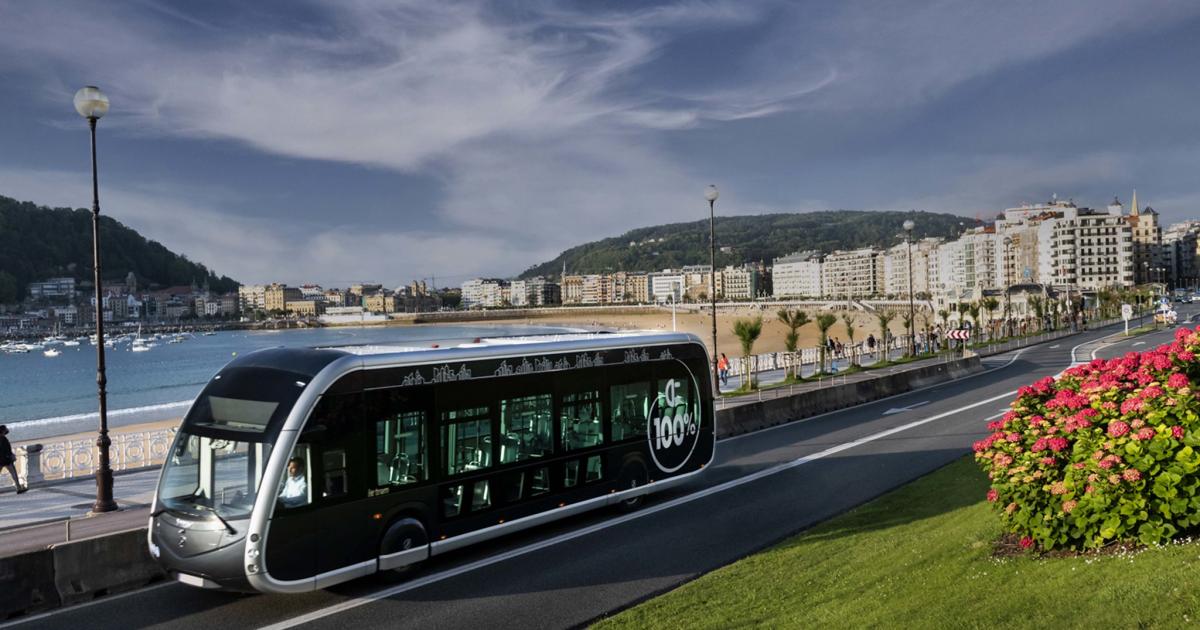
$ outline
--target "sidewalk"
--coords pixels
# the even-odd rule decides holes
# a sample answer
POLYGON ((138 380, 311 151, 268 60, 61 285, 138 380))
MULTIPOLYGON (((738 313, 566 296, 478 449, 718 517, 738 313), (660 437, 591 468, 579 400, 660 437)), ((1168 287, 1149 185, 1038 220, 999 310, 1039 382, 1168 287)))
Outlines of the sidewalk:
POLYGON ((68 527, 63 521, 71 520, 72 538, 85 536, 90 529, 85 522, 107 519, 110 515, 133 511, 144 511, 152 500, 159 474, 157 468, 114 476, 114 495, 121 512, 87 516, 97 495, 94 476, 63 483, 34 487, 24 494, 6 493, 0 496, 0 555, 6 555, 19 543, 22 548, 30 538, 45 539, 51 544, 66 540, 68 527))

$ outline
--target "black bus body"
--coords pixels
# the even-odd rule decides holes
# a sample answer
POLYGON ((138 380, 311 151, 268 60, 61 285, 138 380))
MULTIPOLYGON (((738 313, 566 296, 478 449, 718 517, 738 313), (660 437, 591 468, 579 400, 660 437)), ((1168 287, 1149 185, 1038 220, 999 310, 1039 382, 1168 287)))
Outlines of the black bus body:
POLYGON ((702 470, 712 460, 716 440, 708 353, 696 336, 673 333, 624 333, 493 339, 451 348, 419 349, 376 347, 261 350, 235 359, 214 376, 187 413, 163 468, 149 526, 150 552, 176 580, 196 587, 292 594, 318 589, 379 571, 404 567, 441 553, 605 505, 634 506, 648 494, 673 486, 702 470))

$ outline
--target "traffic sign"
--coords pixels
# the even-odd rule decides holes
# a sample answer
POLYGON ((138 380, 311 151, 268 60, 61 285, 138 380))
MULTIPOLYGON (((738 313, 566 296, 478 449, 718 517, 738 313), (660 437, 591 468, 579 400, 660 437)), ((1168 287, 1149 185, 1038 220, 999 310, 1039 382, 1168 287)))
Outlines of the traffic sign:
POLYGON ((1131 319, 1133 314, 1133 310, 1132 305, 1128 304, 1121 304, 1121 315, 1124 320, 1127 321, 1131 319))
POLYGON ((956 329, 954 330, 947 330, 946 335, 947 339, 966 340, 970 338, 970 330, 966 329, 956 329))

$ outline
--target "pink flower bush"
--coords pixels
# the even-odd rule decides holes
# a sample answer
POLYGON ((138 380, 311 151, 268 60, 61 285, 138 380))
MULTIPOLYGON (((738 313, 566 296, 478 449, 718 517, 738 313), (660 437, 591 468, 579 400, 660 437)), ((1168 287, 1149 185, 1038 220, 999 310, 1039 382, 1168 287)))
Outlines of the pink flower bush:
POLYGON ((1113 359, 1100 359, 1070 368, 1057 379, 1047 377, 1020 389, 1005 416, 987 424, 988 435, 973 444, 975 458, 991 480, 987 499, 995 508, 1006 530, 1018 536, 1022 549, 1096 548, 1118 540, 1135 540, 1145 544, 1163 544, 1184 531, 1195 532, 1200 524, 1200 478, 1200 439, 1194 429, 1200 424, 1200 403, 1191 385, 1200 375, 1200 330, 1179 329, 1174 342, 1142 353, 1131 352, 1113 359))

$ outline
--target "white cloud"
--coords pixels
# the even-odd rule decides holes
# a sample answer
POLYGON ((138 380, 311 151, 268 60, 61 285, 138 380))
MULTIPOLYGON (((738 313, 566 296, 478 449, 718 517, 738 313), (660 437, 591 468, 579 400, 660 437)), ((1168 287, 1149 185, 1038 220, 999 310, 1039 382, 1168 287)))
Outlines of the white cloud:
MULTIPOLYGON (((574 244, 638 226, 703 217, 699 192, 710 177, 691 171, 689 157, 661 147, 662 132, 771 116, 798 108, 866 108, 905 106, 926 101, 967 80, 1092 42, 1120 28, 1129 36, 1195 9, 1183 3, 1146 5, 1115 2, 961 4, 955 2, 836 4, 815 20, 810 9, 768 3, 688 2, 622 11, 591 7, 584 13, 536 2, 515 8, 477 2, 314 1, 328 23, 301 30, 236 33, 176 9, 147 13, 138 6, 47 3, 0 6, 0 68, 34 69, 58 104, 64 89, 86 75, 109 91, 114 109, 105 126, 128 133, 230 139, 270 154, 357 164, 437 178, 446 193, 426 225, 379 226, 367 237, 324 226, 307 233, 265 222, 284 208, 262 208, 260 216, 230 217, 208 194, 181 196, 167 187, 117 181, 107 195, 126 209, 129 223, 223 272, 245 280, 374 277, 423 269, 499 275, 514 273, 574 244), (744 27, 770 18, 777 27, 728 73, 713 74, 693 91, 655 91, 637 72, 658 61, 670 45, 697 32, 744 27), (452 227, 432 234, 432 223, 452 227)), ((952 191, 912 202, 986 208, 1002 189, 1020 199, 1033 186, 1065 187, 1084 176, 1101 176, 1114 167, 1100 159, 1063 169, 1037 170, 1013 160, 979 164, 975 175, 951 183, 952 191)), ((720 203, 724 208, 765 209, 746 183, 755 177, 743 172, 720 203)), ((712 38, 717 49, 743 55, 743 45, 712 38)), ((27 197, 55 204, 54 187, 43 185, 45 196, 27 197)))

